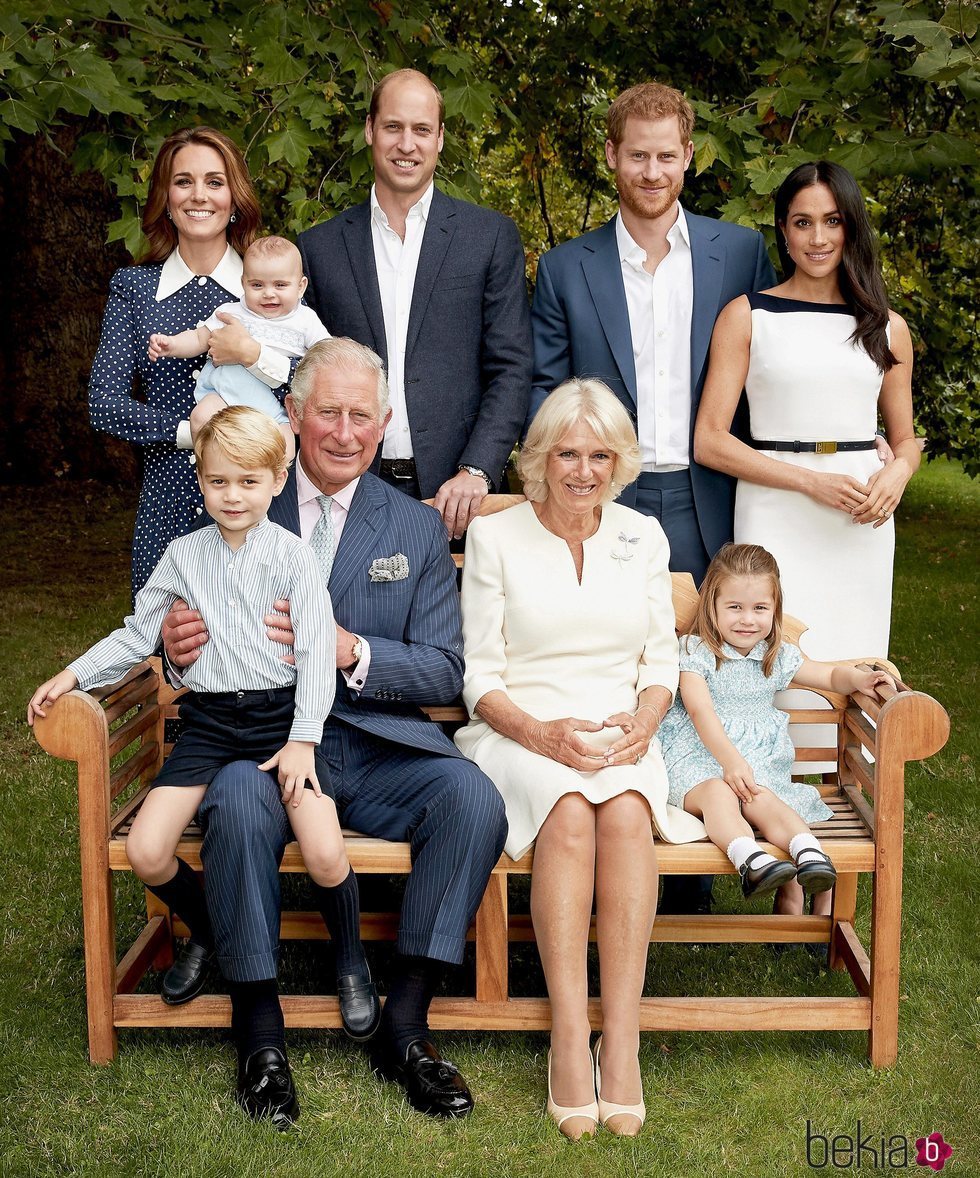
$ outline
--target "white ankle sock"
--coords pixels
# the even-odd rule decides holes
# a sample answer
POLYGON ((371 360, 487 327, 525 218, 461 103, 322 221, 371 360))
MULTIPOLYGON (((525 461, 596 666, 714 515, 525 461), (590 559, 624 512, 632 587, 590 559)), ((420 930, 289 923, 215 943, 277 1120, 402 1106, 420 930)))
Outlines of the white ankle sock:
POLYGON ((755 852, 760 852, 761 858, 753 859, 752 868, 757 870, 776 861, 774 857, 764 852, 755 840, 747 836, 740 836, 733 840, 727 848, 726 853, 736 870, 740 870, 747 858, 755 852))
POLYGON ((819 861, 822 849, 818 840, 810 832, 795 835, 790 841, 788 849, 797 866, 810 862, 819 861))

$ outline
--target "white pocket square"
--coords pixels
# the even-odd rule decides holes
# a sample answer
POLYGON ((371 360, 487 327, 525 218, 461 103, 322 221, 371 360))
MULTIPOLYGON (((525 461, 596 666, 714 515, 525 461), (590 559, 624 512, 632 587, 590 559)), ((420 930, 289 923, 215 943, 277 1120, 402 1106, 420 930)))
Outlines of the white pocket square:
POLYGON ((409 574, 409 565, 407 557, 401 553, 397 553, 391 557, 374 559, 369 570, 369 577, 372 582, 391 582, 406 579, 409 574))

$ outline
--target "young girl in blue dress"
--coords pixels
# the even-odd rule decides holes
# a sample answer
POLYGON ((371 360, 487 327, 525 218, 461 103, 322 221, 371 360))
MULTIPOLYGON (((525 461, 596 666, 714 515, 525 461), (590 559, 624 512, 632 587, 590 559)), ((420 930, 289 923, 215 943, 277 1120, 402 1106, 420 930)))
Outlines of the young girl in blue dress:
POLYGON ((803 891, 828 894, 814 909, 829 906, 829 891, 836 881, 836 870, 807 825, 833 817, 815 787, 790 780, 795 755, 788 729, 788 715, 774 707, 774 695, 791 684, 845 695, 858 691, 871 695, 879 684, 895 685, 888 674, 806 659, 797 646, 782 640, 782 598, 777 561, 759 545, 727 544, 716 554, 707 571, 691 633, 680 638, 680 684, 677 698, 665 717, 659 735, 669 780, 669 802, 701 818, 712 841, 726 853, 740 875, 746 898, 784 888, 782 911, 802 912, 803 891), (754 837, 753 826, 767 840, 790 853, 791 863, 765 853, 754 837))

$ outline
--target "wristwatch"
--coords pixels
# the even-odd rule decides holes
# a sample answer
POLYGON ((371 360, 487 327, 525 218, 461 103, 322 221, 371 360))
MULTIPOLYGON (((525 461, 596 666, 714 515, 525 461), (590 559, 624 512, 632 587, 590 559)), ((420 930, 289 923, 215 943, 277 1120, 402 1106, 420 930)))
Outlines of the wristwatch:
POLYGON ((465 464, 461 464, 458 468, 459 471, 465 471, 470 474, 481 478, 486 482, 488 492, 492 491, 492 481, 489 475, 483 470, 477 467, 465 464))
POLYGON ((350 671, 354 669, 361 660, 363 647, 361 638, 355 634, 352 646, 352 662, 347 666, 342 669, 346 671, 350 671))

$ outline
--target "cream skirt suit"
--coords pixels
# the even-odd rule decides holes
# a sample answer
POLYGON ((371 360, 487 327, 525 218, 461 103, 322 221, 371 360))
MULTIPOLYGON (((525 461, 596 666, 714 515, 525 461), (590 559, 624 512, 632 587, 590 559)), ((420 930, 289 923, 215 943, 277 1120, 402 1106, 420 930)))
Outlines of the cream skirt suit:
MULTIPOLYGON (((536 754, 500 734, 475 715, 475 705, 488 692, 501 689, 517 705, 539 720, 575 717, 600 722, 615 712, 635 712, 639 692, 658 684, 674 694, 678 681, 678 658, 666 539, 658 521, 615 503, 604 505, 598 531, 584 542, 584 566, 580 584, 568 545, 540 524, 529 502, 473 521, 468 530, 462 588, 465 659, 464 700, 472 720, 456 734, 456 745, 494 781, 506 804, 509 832, 505 850, 516 859, 528 850, 555 803, 567 793, 578 792, 594 805, 631 790, 648 800, 656 830, 668 842, 687 842, 706 837, 700 820, 667 803, 667 777, 656 737, 640 763, 582 772, 536 754)), ((601 748, 621 736, 621 731, 617 727, 584 737, 601 748)))

